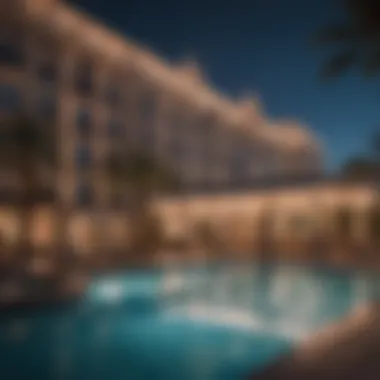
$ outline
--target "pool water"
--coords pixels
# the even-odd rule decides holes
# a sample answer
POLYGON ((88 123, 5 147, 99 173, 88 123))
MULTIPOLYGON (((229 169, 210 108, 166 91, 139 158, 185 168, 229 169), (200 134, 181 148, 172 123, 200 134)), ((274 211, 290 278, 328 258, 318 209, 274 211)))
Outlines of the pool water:
POLYGON ((93 279, 86 295, 80 303, 60 308, 36 310, 18 315, 0 317, 0 372, 3 379, 124 379, 143 380, 147 379, 224 380, 243 379, 248 373, 257 372, 292 348, 298 340, 306 338, 324 324, 337 320, 359 305, 380 297, 379 280, 374 276, 361 273, 340 273, 329 270, 286 266, 246 267, 217 265, 206 268, 172 268, 166 271, 124 273, 116 276, 104 276, 93 279))

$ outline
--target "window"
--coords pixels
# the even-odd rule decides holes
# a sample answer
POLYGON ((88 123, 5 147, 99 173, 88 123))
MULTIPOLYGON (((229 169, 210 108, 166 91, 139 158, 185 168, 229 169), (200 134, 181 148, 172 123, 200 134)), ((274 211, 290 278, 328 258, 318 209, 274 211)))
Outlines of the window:
POLYGON ((170 133, 175 133, 180 130, 184 120, 183 119, 183 115, 181 115, 181 113, 178 109, 176 110, 171 112, 168 116, 168 122, 170 133))
POLYGON ((147 92, 143 95, 141 103, 141 109, 142 119, 146 121, 150 121, 154 120, 156 104, 155 103, 155 96, 153 92, 147 92))
POLYGON ((0 64, 2 63, 7 65, 18 66, 22 65, 24 61, 23 56, 22 49, 22 45, 20 41, 18 43, 14 42, 12 43, 9 39, 4 36, 0 36, 0 64))
POLYGON ((207 113, 209 114, 205 114, 200 121, 199 125, 201 130, 204 135, 205 138, 209 138, 213 135, 214 127, 216 123, 216 121, 215 117, 211 114, 207 113))
POLYGON ((212 158, 215 147, 214 144, 216 143, 212 139, 214 128, 215 119, 210 114, 206 114, 200 118, 195 126, 195 129, 201 141, 200 150, 201 157, 205 164, 212 158))
POLYGON ((9 85, 2 84, 1 86, 0 84, 0 110, 3 111, 16 111, 20 106, 20 94, 17 88, 14 87, 9 85))
POLYGON ((77 128, 79 133, 85 135, 89 135, 91 127, 91 120, 90 113, 86 110, 82 110, 84 109, 78 111, 77 116, 77 122, 76 120, 77 128))
POLYGON ((93 200, 93 194, 91 188, 88 184, 82 183, 78 186, 77 190, 76 199, 78 204, 82 206, 88 206, 92 204, 93 200))
POLYGON ((153 93, 147 93, 141 98, 140 115, 140 122, 138 126, 139 143, 140 143, 142 149, 148 149, 154 148, 155 140, 155 98, 153 93))
POLYGON ((76 67, 75 76, 74 80, 75 82, 74 86, 79 95, 87 96, 91 94, 93 91, 93 69, 90 63, 83 63, 81 64, 80 64, 76 67))
POLYGON ((42 99, 41 99, 39 107, 40 114, 44 120, 51 121, 55 120, 56 112, 56 100, 52 97, 46 97, 42 99))
POLYGON ((80 146, 76 148, 75 157, 75 163, 77 168, 82 169, 87 169, 90 167, 91 163, 91 158, 90 151, 89 147, 85 146, 80 146))
POLYGON ((181 128, 184 122, 184 114, 182 113, 180 108, 174 108, 168 115, 168 120, 167 124, 168 128, 168 147, 169 153, 173 159, 181 160, 183 157, 185 152, 183 151, 189 142, 181 128))
POLYGON ((213 128, 213 124, 212 126, 211 120, 206 120, 204 126, 203 124, 203 128, 204 138, 208 140, 213 136, 214 129, 213 128))
POLYGON ((319 174, 321 173, 320 168, 320 159, 317 153, 318 152, 314 152, 310 149, 306 149, 295 155, 298 156, 298 166, 300 173, 303 178, 308 179, 318 178, 319 174))
POLYGON ((247 180, 248 176, 250 163, 249 160, 249 155, 247 151, 247 148, 244 141, 239 138, 237 138, 234 143, 231 154, 231 177, 234 184, 239 185, 243 184, 247 180))
POLYGON ((106 95, 105 93, 106 98, 106 102, 110 105, 115 106, 120 104, 121 100, 121 92, 119 88, 115 85, 113 84, 109 84, 106 88, 106 95))
POLYGON ((42 82, 51 83, 55 82, 57 78, 57 67, 52 63, 54 62, 45 61, 39 65, 37 69, 37 73, 38 77, 42 82))
POLYGON ((123 124, 119 121, 115 120, 111 120, 108 124, 107 131, 109 137, 112 138, 118 138, 122 137, 124 131, 123 124))

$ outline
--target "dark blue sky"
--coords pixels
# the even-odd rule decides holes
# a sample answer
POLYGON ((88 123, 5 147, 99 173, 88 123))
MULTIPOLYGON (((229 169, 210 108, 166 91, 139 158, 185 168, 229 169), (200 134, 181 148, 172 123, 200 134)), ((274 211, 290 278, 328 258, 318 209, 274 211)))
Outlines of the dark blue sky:
POLYGON ((312 48, 309 38, 322 27, 342 18, 344 14, 336 0, 181 0, 69 0, 84 8, 95 16, 168 59, 177 59, 189 55, 197 57, 215 87, 233 96, 246 92, 254 92, 260 94, 268 114, 274 117, 293 117, 309 125, 325 143, 328 168, 335 169, 350 155, 366 151, 372 132, 380 128, 380 79, 368 81, 360 77, 359 73, 354 71, 328 84, 321 83, 318 79, 318 69, 331 50, 312 48))

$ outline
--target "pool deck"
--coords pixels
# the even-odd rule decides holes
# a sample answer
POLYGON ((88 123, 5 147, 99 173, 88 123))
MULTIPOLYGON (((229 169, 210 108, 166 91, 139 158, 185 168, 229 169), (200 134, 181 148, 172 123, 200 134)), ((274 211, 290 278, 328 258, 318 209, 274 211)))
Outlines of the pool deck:
POLYGON ((257 375, 253 375, 248 379, 263 380, 315 380, 319 379, 330 380, 356 380, 360 379, 371 380, 378 380, 380 376, 380 303, 370 307, 357 310, 345 320, 324 329, 309 340, 301 344, 289 355, 279 360, 257 375))

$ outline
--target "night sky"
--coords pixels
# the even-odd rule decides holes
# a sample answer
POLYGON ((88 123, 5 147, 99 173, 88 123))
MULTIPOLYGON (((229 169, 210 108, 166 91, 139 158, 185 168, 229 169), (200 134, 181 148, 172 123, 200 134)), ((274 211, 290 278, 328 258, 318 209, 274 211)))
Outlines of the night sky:
POLYGON ((110 26, 117 29, 129 37, 149 47, 155 52, 169 60, 174 60, 189 56, 197 58, 214 87, 232 96, 247 93, 258 93, 262 99, 267 113, 272 117, 295 118, 308 125, 325 143, 328 167, 334 170, 350 155, 366 152, 372 132, 380 128, 380 79, 370 81, 362 78, 359 72, 354 70, 343 77, 326 84, 318 80, 318 69, 324 60, 334 49, 322 49, 311 46, 310 38, 321 28, 343 18, 344 11, 335 0, 182 0, 65 0, 83 8, 110 26))

